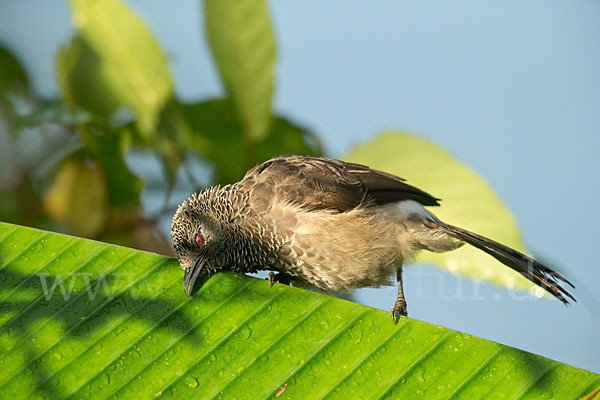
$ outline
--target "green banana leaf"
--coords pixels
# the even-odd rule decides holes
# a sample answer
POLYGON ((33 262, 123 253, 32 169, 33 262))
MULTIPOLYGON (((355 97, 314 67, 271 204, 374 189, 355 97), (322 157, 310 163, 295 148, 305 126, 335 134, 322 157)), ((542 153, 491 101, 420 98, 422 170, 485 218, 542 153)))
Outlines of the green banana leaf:
POLYGON ((269 290, 268 281, 225 272, 205 280, 192 298, 183 296, 182 273, 176 260, 159 255, 0 222, 0 398, 139 398, 307 399, 316 398, 365 399, 388 398, 550 398, 578 398, 589 394, 600 385, 599 375, 503 345, 405 317, 395 326, 388 313, 336 298, 278 284, 269 290))

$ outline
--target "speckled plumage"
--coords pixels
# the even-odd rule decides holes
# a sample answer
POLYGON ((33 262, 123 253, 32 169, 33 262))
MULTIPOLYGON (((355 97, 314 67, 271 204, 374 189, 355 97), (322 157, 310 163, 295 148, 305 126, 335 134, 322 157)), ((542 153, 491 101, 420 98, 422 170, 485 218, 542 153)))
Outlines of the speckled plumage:
POLYGON ((179 261, 186 271, 184 285, 186 292, 199 274, 227 270, 242 272, 255 272, 262 269, 274 270, 327 291, 349 291, 356 288, 389 284, 395 275, 398 280, 398 297, 392 311, 393 316, 406 315, 406 305, 402 291, 401 270, 403 264, 417 251, 422 249, 439 252, 452 250, 467 242, 487 252, 541 286, 565 302, 563 294, 572 298, 557 282, 566 280, 560 275, 525 256, 494 241, 444 223, 422 206, 438 206, 438 199, 406 183, 401 178, 360 165, 330 159, 305 156, 283 156, 268 161, 250 170, 241 181, 230 185, 212 187, 192 196, 180 205, 173 219, 171 234, 179 261), (196 242, 198 234, 202 237, 202 245, 196 242))

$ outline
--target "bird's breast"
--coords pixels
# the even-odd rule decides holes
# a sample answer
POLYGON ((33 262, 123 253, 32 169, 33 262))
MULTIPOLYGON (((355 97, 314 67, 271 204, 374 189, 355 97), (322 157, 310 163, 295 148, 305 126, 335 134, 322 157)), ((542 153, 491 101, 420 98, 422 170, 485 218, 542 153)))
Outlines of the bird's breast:
POLYGON ((400 225, 390 220, 388 216, 377 213, 370 209, 358 208, 342 213, 325 210, 309 211, 293 205, 286 204, 273 207, 265 218, 278 239, 279 246, 274 257, 276 269, 293 275, 322 289, 332 291, 346 291, 361 287, 388 284, 390 278, 403 261, 403 250, 398 240, 400 225))

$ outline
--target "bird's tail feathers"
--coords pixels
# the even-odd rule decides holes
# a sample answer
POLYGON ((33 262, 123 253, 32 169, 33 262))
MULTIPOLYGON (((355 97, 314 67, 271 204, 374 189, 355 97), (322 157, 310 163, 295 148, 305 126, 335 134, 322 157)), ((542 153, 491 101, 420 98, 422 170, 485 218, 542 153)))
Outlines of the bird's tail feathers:
POLYGON ((547 267, 528 256, 498 242, 458 227, 446 224, 438 220, 436 223, 438 229, 453 237, 470 244, 479 249, 489 254, 507 266, 518 272, 532 282, 541 287, 565 304, 569 304, 569 299, 576 302, 576 300, 562 285, 567 284, 573 288, 573 284, 559 273, 547 267))

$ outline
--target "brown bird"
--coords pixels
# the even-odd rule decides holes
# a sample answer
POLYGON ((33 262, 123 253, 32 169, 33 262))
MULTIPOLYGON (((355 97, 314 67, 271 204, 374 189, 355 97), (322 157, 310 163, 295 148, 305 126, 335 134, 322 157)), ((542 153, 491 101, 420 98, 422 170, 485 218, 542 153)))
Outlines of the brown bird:
POLYGON ((212 187, 193 195, 180 205, 173 218, 171 235, 178 260, 184 270, 184 292, 189 296, 198 276, 224 270, 252 273, 262 270, 279 271, 277 275, 269 274, 270 286, 274 281, 301 280, 327 291, 350 291, 357 288, 390 284, 393 276, 397 278, 398 295, 391 311, 393 320, 408 313, 402 285, 402 266, 418 250, 438 252, 450 251, 468 243, 486 252, 544 289, 565 304, 574 299, 561 285, 573 285, 561 275, 524 254, 485 237, 441 221, 423 206, 438 206, 440 200, 417 188, 406 184, 402 178, 361 165, 322 157, 289 155, 274 158, 249 170, 241 181, 230 185, 212 187))

